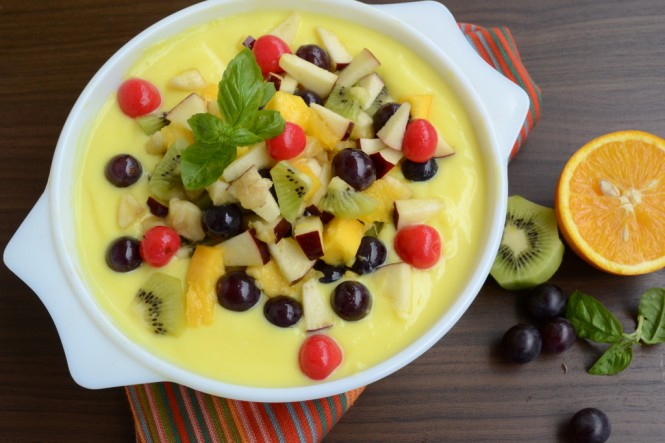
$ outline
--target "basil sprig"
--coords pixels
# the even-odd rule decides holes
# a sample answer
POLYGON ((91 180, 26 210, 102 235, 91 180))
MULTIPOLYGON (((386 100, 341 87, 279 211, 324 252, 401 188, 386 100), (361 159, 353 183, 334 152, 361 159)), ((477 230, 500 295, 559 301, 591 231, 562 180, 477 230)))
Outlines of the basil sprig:
POLYGON ((237 147, 251 145, 279 135, 284 130, 284 120, 277 111, 261 109, 275 93, 275 88, 272 83, 264 81, 261 72, 251 51, 245 47, 228 65, 220 82, 217 101, 221 115, 221 119, 210 113, 202 113, 192 116, 188 121, 196 141, 184 151, 181 160, 181 176, 185 188, 191 190, 200 189, 211 184, 221 176, 224 170, 236 157, 237 147))
POLYGON ((637 325, 636 330, 632 333, 626 333, 618 319, 596 299, 579 291, 575 291, 569 298, 566 309, 566 317, 573 325, 578 337, 601 343, 607 343, 612 344, 587 372, 596 375, 611 375, 621 372, 629 366, 633 357, 633 345, 651 345, 665 342, 665 288, 651 288, 642 295, 639 303, 637 325))

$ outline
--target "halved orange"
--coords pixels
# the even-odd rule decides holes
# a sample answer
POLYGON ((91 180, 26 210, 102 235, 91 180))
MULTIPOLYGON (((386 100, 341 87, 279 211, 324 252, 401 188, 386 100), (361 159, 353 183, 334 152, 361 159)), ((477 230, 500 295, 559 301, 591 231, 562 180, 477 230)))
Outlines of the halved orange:
POLYGON ((563 170, 558 183, 555 200, 555 209, 560 231, 568 244, 576 254, 601 270, 617 275, 633 275, 649 273, 665 267, 665 139, 642 131, 629 130, 610 133, 599 137, 582 146, 570 159, 563 170))

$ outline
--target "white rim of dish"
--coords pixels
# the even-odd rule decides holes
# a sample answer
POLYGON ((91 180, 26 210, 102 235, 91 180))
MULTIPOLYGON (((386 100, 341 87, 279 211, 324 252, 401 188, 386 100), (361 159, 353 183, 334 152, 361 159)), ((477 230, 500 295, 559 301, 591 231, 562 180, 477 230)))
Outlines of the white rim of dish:
POLYGON ((79 301, 93 321, 117 346, 151 371, 162 376, 164 381, 173 381, 201 391, 234 399, 249 401, 276 402, 301 401, 339 394, 374 382, 391 374, 420 356, 450 330, 474 300, 489 273, 500 238, 507 197, 507 175, 487 113, 475 90, 441 48, 437 46, 417 31, 377 8, 350 0, 283 0, 277 5, 261 0, 211 0, 189 7, 173 14, 154 24, 129 41, 104 64, 87 85, 74 105, 64 126, 55 151, 49 183, 50 191, 52 230, 57 254, 68 281, 79 301), (205 23, 213 18, 248 12, 267 5, 274 10, 302 10, 315 13, 334 11, 331 15, 368 26, 383 33, 382 29, 391 29, 391 37, 400 41, 426 60, 436 69, 447 74, 447 81, 456 90, 474 127, 481 150, 490 154, 486 159, 488 183, 497 185, 498 191, 495 201, 488 201, 488 214, 492 214, 491 229, 484 240, 486 245, 484 254, 478 258, 475 270, 463 291, 444 315, 426 333, 403 350, 377 365, 345 378, 298 387, 283 387, 273 388, 238 385, 212 379, 186 370, 164 360, 127 338, 115 325, 94 299, 80 275, 75 242, 70 241, 74 237, 73 208, 73 179, 71 171, 81 140, 85 135, 81 128, 96 115, 100 107, 94 108, 94 103, 99 101, 99 90, 108 90, 101 98, 102 104, 119 84, 122 76, 141 55, 143 49, 198 24, 205 23))

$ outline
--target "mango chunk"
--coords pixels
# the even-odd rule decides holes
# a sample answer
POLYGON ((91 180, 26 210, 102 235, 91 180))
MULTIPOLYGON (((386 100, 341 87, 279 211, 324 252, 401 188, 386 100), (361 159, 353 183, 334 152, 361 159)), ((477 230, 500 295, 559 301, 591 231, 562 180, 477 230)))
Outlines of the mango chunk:
POLYGON ((222 248, 213 246, 198 245, 192 256, 186 277, 187 288, 185 300, 185 312, 188 326, 210 325, 214 319, 216 302, 216 282, 225 272, 222 248))
POLYGON ((322 258, 327 264, 351 266, 355 260, 355 256, 361 242, 365 229, 363 224, 359 221, 355 219, 351 219, 336 217, 324 226, 323 240, 325 253, 322 258))
POLYGON ((279 112, 285 121, 297 124, 304 130, 306 130, 310 119, 311 111, 310 109, 301 97, 291 94, 286 93, 281 91, 277 91, 270 101, 266 104, 265 109, 279 112))
POLYGON ((412 95, 404 97, 402 101, 408 101, 411 105, 411 118, 413 119, 420 118, 424 119, 429 120, 433 97, 432 95, 412 95))

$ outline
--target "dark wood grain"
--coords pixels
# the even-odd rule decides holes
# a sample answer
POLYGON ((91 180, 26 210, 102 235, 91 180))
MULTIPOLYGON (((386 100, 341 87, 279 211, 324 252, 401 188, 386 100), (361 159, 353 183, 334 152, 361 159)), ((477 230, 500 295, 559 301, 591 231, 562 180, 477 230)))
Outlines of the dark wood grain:
MULTIPOLYGON (((518 296, 500 290, 490 278, 463 319, 435 346, 410 366, 370 386, 356 404, 327 437, 328 442, 496 442, 565 442, 565 425, 574 412, 586 406, 600 407, 609 415, 613 427, 612 442, 661 442, 665 433, 665 346, 637 349, 630 369, 615 377, 593 377, 584 371, 600 353, 599 349, 579 342, 566 354, 542 357, 522 367, 504 364, 496 354, 496 342, 507 328, 522 319, 516 308, 518 296)), ((636 128, 665 136, 665 46, 664 41, 665 5, 659 0, 608 1, 488 0, 451 0, 444 2, 458 20, 489 26, 508 26, 512 30, 527 68, 543 90, 543 117, 519 155, 509 166, 510 191, 551 207, 558 175, 569 156, 583 143, 608 131, 636 128)), ((0 9, 0 246, 6 244, 46 186, 53 149, 68 113, 86 83, 107 58, 142 29, 194 1, 1 0, 0 9)), ((77 386, 70 377, 54 325, 35 295, 3 265, 0 270, 0 442, 131 442, 134 438, 132 418, 122 389, 91 391, 77 386)), ((664 286, 665 270, 641 277, 620 278, 597 272, 567 251, 562 267, 553 280, 567 291, 579 289, 600 297, 630 330, 640 293, 651 286, 664 286)), ((41 251, 32 251, 37 262, 41 251)))

